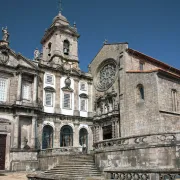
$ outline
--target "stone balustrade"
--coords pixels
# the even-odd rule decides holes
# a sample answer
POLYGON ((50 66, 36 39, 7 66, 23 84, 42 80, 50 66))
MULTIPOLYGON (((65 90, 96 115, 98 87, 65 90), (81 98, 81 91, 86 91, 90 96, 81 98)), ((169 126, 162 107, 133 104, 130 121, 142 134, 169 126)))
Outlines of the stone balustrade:
POLYGON ((180 179, 180 175, 179 170, 162 170, 158 169, 154 170, 150 169, 147 171, 140 170, 136 169, 137 170, 132 170, 126 171, 128 170, 123 171, 125 170, 106 171, 106 170, 104 171, 106 178, 107 179, 116 180, 114 179, 123 180, 152 180, 150 179, 157 180, 178 180, 180 179))
POLYGON ((72 154, 78 154, 82 153, 82 147, 60 147, 58 148, 51 148, 42 150, 39 152, 39 156, 52 156, 57 155, 72 154))
POLYGON ((180 132, 176 132, 174 133, 169 133, 153 134, 149 134, 141 136, 134 136, 123 138, 117 138, 106 140, 101 141, 94 143, 94 145, 95 151, 108 150, 108 149, 119 148, 134 147, 138 148, 139 147, 146 146, 167 145, 175 145, 179 143, 180 141, 180 132))

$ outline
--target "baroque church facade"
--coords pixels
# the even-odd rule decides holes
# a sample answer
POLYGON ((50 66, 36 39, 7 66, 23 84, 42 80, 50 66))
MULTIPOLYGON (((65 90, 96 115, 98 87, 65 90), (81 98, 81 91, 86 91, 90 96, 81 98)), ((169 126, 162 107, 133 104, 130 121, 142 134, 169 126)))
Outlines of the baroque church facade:
POLYGON ((180 150, 179 152, 180 128, 180 70, 166 64, 142 53, 128 47, 128 43, 117 43, 111 44, 105 43, 90 64, 88 73, 81 71, 79 67, 78 50, 78 40, 79 36, 76 26, 71 26, 66 18, 60 12, 53 20, 52 24, 45 33, 41 41, 42 47, 42 54, 36 48, 34 60, 29 60, 22 55, 14 52, 9 46, 8 40, 9 36, 7 29, 3 29, 4 38, 0 42, 0 145, 0 170, 22 171, 23 170, 38 169, 43 170, 50 169, 58 164, 53 158, 54 156, 67 155, 81 153, 84 146, 87 154, 94 154, 95 163, 99 170, 103 171, 107 178, 118 179, 154 179, 170 177, 178 177, 180 150), (52 161, 48 160, 49 157, 52 157, 52 161))

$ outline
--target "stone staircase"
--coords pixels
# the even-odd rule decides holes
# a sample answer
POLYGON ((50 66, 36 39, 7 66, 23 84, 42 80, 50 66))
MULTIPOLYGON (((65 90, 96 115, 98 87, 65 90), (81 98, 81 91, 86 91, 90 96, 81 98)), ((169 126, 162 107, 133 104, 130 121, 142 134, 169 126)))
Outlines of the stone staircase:
POLYGON ((81 180, 102 180, 104 179, 102 175, 95 166, 93 158, 93 156, 89 155, 77 155, 79 156, 74 156, 68 160, 61 163, 53 168, 42 173, 41 174, 42 176, 40 177, 47 177, 43 179, 46 179, 62 179, 81 180))

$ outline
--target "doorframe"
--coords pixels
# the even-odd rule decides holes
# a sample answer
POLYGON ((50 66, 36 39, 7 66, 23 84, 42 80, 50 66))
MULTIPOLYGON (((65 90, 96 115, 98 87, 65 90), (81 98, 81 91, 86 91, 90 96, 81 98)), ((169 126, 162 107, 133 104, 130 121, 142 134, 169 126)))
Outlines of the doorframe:
POLYGON ((10 133, 4 132, 0 132, 1 135, 6 135, 6 145, 5 149, 6 147, 5 154, 5 170, 10 170, 10 151, 11 143, 10 138, 11 140, 10 136, 11 137, 10 133))

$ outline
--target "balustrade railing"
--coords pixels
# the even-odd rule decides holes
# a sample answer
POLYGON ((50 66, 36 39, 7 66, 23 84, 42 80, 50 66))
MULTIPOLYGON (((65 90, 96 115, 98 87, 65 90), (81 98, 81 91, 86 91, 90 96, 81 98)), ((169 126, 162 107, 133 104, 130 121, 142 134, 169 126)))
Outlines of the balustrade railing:
POLYGON ((177 133, 169 133, 153 134, 149 134, 141 136, 134 136, 123 138, 118 138, 106 140, 101 141, 94 143, 94 146, 95 150, 102 150, 110 148, 124 147, 133 146, 152 145, 150 146, 157 145, 157 144, 160 145, 162 144, 165 145, 172 144, 170 145, 180 142, 180 132, 175 132, 177 133))
POLYGON ((106 179, 113 180, 153 180, 179 180, 180 178, 180 172, 176 171, 177 172, 158 172, 158 170, 154 171, 154 173, 153 170, 150 172, 121 172, 115 171, 117 172, 104 171, 105 173, 106 179))
POLYGON ((82 153, 82 147, 60 147, 58 148, 50 148, 41 150, 39 153, 40 156, 51 156, 56 155, 71 154, 75 154, 82 153))

